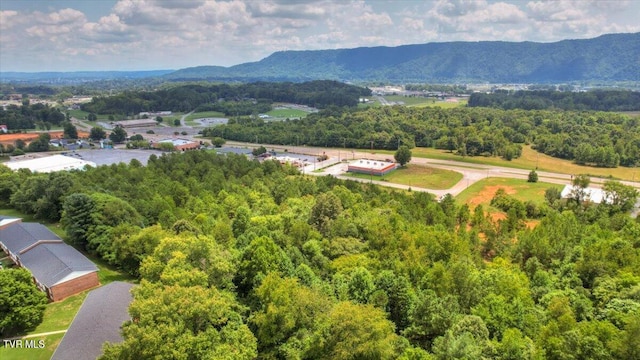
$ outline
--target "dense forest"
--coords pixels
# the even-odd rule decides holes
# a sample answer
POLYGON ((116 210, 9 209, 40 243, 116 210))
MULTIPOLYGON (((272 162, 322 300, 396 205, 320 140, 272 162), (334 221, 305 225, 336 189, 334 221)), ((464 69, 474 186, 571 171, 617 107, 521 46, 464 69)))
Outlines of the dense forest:
POLYGON ((0 107, 0 124, 7 125, 8 130, 31 129, 38 127, 44 129, 53 126, 59 126, 67 119, 66 114, 62 113, 59 108, 39 103, 34 104, 30 104, 28 99, 23 101, 23 105, 19 106, 15 105, 8 105, 6 108, 0 107))
MULTIPOLYGON (((214 105, 218 102, 240 102, 250 100, 258 100, 272 102, 288 102, 322 108, 329 106, 357 106, 360 97, 371 95, 371 90, 334 81, 312 81, 304 83, 271 83, 261 82, 246 84, 231 85, 227 84, 215 84, 203 85, 199 84, 183 85, 155 91, 126 91, 114 96, 101 96, 93 98, 91 102, 82 105, 82 109, 89 112, 99 114, 111 114, 134 115, 144 111, 168 111, 187 112, 201 106, 220 106, 234 108, 234 106, 214 105)), ((239 115, 231 110, 227 115, 239 115)))
MULTIPOLYGON (((481 206, 471 209, 447 196, 438 203, 426 193, 400 192, 330 177, 306 178, 293 169, 268 160, 261 164, 237 155, 222 156, 205 151, 153 156, 145 168, 138 162, 48 174, 32 174, 27 171, 12 172, 0 165, 0 206, 10 206, 44 220, 61 221, 69 242, 140 278, 129 312, 134 320, 123 327, 124 343, 107 346, 103 359, 137 358, 332 359, 448 359, 452 358, 541 359, 638 359, 640 340, 640 226, 617 205, 592 205, 559 199, 557 192, 546 191, 546 202, 523 204, 503 192, 496 194, 495 205, 508 211, 506 220, 494 221, 481 206), (534 229, 525 225, 526 218, 540 219, 534 229)), ((611 181, 609 189, 623 193, 622 185, 611 181)))
POLYGON ((505 109, 522 109, 529 110, 554 109, 571 110, 620 111, 636 111, 640 110, 640 92, 617 90, 596 90, 585 92, 562 92, 549 90, 547 91, 518 91, 514 92, 504 91, 497 91, 491 94, 479 93, 473 93, 470 97, 468 104, 471 107, 489 107, 505 109))
POLYGON ((578 163, 604 167, 635 166, 640 165, 640 119, 618 114, 602 112, 580 112, 505 110, 486 108, 458 108, 452 109, 430 108, 413 108, 394 106, 361 110, 330 108, 308 116, 302 119, 279 122, 265 122, 261 119, 249 118, 230 119, 228 124, 204 129, 204 135, 210 137, 222 137, 233 140, 251 142, 258 138, 259 142, 275 144, 357 148, 397 149, 399 145, 429 147, 454 151, 463 156, 501 156, 509 160, 520 156, 522 144, 532 144, 535 149, 549 155, 574 161, 578 163))

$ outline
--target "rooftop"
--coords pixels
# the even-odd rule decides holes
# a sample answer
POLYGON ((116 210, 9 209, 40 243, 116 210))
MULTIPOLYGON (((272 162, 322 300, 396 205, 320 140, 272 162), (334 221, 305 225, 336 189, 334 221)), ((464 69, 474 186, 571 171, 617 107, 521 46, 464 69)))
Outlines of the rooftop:
POLYGON ((43 225, 38 223, 27 223, 17 222, 0 230, 0 243, 18 258, 22 266, 28 269, 37 280, 42 284, 49 287, 98 270, 94 264, 76 249, 66 244, 56 235, 43 225))
POLYGON ((361 159, 349 162, 349 166, 374 170, 381 170, 386 168, 390 166, 394 166, 396 164, 392 162, 387 162, 378 160, 361 159))
POLYGON ((96 167, 96 164, 92 162, 66 156, 62 155, 54 155, 40 158, 25 160, 11 161, 2 163, 13 170, 17 170, 23 168, 31 170, 33 172, 46 173, 65 170, 83 169, 87 165, 94 167, 96 167))
POLYGON ((25 268, 29 269, 35 278, 42 284, 49 288, 60 283, 68 281, 91 272, 99 271, 96 265, 74 248, 66 244, 61 242, 57 243, 45 243, 39 244, 26 252, 20 256, 20 261, 25 268))
POLYGON ((190 144, 197 144, 194 142, 189 140, 183 139, 164 139, 157 142, 162 143, 170 143, 174 145, 174 146, 178 146, 190 144))
MULTIPOLYGON (((607 201, 605 192, 601 189, 597 188, 588 187, 584 189, 584 197, 583 201, 590 201, 588 202, 599 204, 607 201)), ((561 193, 561 198, 568 198, 573 197, 575 187, 572 185, 565 185, 561 193)))
POLYGON ((56 235, 43 225, 38 223, 28 223, 16 222, 16 223, 0 230, 0 240, 9 251, 15 254, 19 254, 23 251, 43 240, 51 240, 61 242, 63 241, 56 235))

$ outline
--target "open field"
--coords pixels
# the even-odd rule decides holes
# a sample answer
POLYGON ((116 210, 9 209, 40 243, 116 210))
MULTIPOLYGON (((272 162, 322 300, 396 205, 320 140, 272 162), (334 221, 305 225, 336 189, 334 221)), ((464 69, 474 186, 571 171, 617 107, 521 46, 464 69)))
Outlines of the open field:
POLYGON ((539 183, 530 183, 525 180, 502 178, 488 178, 479 181, 471 185, 456 197, 459 202, 467 204, 472 209, 481 204, 485 207, 489 205, 496 192, 499 188, 503 188, 508 194, 521 201, 532 201, 540 204, 544 202, 544 194, 546 190, 551 187, 562 189, 562 185, 538 182, 539 183))
MULTIPOLYGON (((26 133, 4 134, 0 134, 0 143, 7 144, 13 144, 16 140, 21 139, 27 143, 35 139, 37 139, 41 132, 30 132, 26 133)), ((57 139, 63 137, 63 131, 49 131, 51 139, 57 139)), ((89 134, 90 133, 78 130, 78 136, 81 138, 88 138, 89 134)))
MULTIPOLYGON (((450 160, 474 164, 478 164, 508 167, 531 170, 536 168, 536 164, 539 171, 546 171, 567 174, 586 174, 597 177, 636 181, 640 180, 640 169, 623 167, 613 168, 602 168, 578 165, 568 160, 556 158, 537 152, 529 146, 523 146, 522 157, 508 161, 498 157, 463 157, 447 151, 430 148, 416 148, 412 149, 412 157, 427 158, 443 160, 450 160)), ((377 150, 376 153, 380 153, 393 155, 396 151, 377 150)))
MULTIPOLYGON (((89 115, 89 112, 84 111, 80 110, 69 110, 69 113, 71 117, 82 120, 86 120, 88 115, 89 115)), ((109 116, 111 115, 101 114, 96 114, 98 121, 109 121, 109 116)), ((115 120, 123 120, 121 115, 113 115, 115 120)))
MULTIPOLYGON (((462 179, 462 174, 454 171, 433 168, 429 167, 409 164, 404 168, 399 168, 395 171, 383 176, 373 176, 373 180, 384 181, 411 186, 440 190, 449 189, 462 179)), ((370 179, 372 175, 349 173, 343 175, 364 179, 370 179)))
POLYGON ((466 106, 468 100, 464 99, 455 99, 458 101, 445 101, 438 99, 415 96, 389 95, 383 96, 387 101, 395 103, 402 103, 406 106, 411 107, 427 107, 425 106, 435 107, 452 108, 457 107, 466 106))
POLYGON ((161 116, 163 120, 162 123, 163 124, 169 126, 175 126, 174 124, 174 120, 180 120, 183 114, 183 113, 178 112, 176 113, 172 113, 171 115, 165 116, 161 116))
POLYGON ((305 117, 308 113, 308 112, 301 110, 297 109, 283 108, 278 108, 265 113, 268 115, 274 118, 301 118, 305 117))

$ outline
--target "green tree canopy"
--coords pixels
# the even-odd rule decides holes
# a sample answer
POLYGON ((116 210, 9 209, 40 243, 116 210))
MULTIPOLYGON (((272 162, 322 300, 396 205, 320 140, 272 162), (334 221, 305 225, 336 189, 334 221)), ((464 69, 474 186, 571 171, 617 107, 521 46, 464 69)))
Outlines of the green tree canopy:
POLYGON ((410 149, 406 146, 402 146, 395 152, 394 157, 394 159, 402 166, 404 166, 411 161, 412 153, 410 149))
POLYGON ((0 269, 0 336, 6 337, 33 329, 42 321, 44 310, 47 303, 47 296, 35 286, 31 274, 25 269, 17 268, 19 269, 0 269))

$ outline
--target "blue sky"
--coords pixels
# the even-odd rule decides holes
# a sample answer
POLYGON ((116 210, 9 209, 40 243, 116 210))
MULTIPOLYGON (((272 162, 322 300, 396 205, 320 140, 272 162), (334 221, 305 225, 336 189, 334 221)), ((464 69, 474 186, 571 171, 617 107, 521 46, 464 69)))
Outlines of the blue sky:
POLYGON ((0 71, 58 71, 174 69, 203 65, 228 66, 244 62, 257 61, 276 51, 348 48, 363 46, 392 46, 430 42, 495 40, 551 42, 566 39, 588 38, 607 33, 640 32, 640 1, 556 0, 552 1, 534 0, 435 0, 431 1, 401 0, 392 1, 282 0, 0 0, 0 71))

